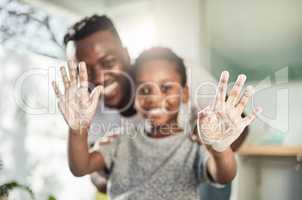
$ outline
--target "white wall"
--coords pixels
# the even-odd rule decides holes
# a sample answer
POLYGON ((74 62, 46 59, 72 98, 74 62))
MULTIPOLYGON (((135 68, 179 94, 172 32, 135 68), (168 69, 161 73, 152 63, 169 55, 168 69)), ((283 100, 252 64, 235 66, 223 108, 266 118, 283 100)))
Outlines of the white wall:
POLYGON ((204 16, 204 0, 190 0, 186 1, 178 0, 150 0, 150 1, 126 3, 119 5, 121 6, 109 7, 106 12, 112 17, 120 32, 123 40, 125 44, 128 48, 132 59, 136 58, 142 50, 154 46, 162 46, 169 47, 182 57, 183 57, 189 69, 188 72, 188 76, 194 80, 193 87, 196 88, 198 83, 207 80, 213 80, 206 70, 209 68, 208 63, 208 55, 205 31, 203 26, 204 16))
POLYGON ((296 157, 240 157, 239 162, 239 172, 237 176, 236 188, 233 192, 235 197, 234 200, 256 200, 301 200, 302 179, 301 160, 299 163, 296 159, 296 157))

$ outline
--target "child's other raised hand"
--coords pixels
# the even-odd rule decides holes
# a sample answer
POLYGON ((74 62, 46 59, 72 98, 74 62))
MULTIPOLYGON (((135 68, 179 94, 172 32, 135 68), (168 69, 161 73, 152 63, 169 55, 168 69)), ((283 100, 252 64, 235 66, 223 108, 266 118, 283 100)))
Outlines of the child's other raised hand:
POLYGON ((199 136, 203 143, 209 145, 216 151, 221 152, 227 149, 241 134, 246 126, 250 125, 255 119, 257 114, 263 110, 261 108, 257 108, 250 114, 246 117, 242 117, 241 113, 242 114, 249 100, 252 96, 254 90, 252 86, 248 86, 241 97, 241 91, 243 87, 246 80, 246 75, 239 75, 233 87, 230 91, 227 100, 226 96, 229 74, 227 71, 222 72, 222 73, 219 81, 215 99, 212 105, 207 107, 198 113, 198 117, 197 122, 198 132, 199 136))
POLYGON ((68 61, 68 75, 65 66, 60 68, 61 73, 64 85, 64 94, 60 91, 56 82, 54 80, 53 85, 54 91, 58 99, 59 99, 58 106, 66 122, 70 128, 74 130, 78 130, 89 127, 94 116, 96 111, 99 100, 99 97, 104 87, 100 86, 95 87, 91 93, 89 93, 88 88, 88 78, 86 66, 84 62, 79 62, 79 73, 77 73, 77 67, 76 63, 72 61, 68 61))

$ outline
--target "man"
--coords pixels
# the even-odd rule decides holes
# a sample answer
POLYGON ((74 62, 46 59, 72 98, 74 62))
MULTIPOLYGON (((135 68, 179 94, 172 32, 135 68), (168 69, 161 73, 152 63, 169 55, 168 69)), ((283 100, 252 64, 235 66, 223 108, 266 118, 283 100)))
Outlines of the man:
MULTIPOLYGON (((130 59, 127 49, 123 45, 117 31, 112 22, 108 17, 104 16, 93 15, 93 16, 85 18, 72 26, 64 37, 64 43, 68 52, 73 46, 74 50, 74 55, 71 55, 76 62, 85 61, 87 68, 90 89, 91 89, 99 85, 104 85, 104 91, 99 107, 90 129, 88 141, 92 146, 96 139, 101 137, 105 133, 111 131, 125 123, 134 123, 140 120, 139 119, 133 106, 133 98, 131 81, 128 76, 130 68, 130 59)), ((94 174, 90 177, 100 192, 106 192, 106 179, 96 174, 94 174)), ((106 174, 102 174, 103 177, 107 175, 106 174)))

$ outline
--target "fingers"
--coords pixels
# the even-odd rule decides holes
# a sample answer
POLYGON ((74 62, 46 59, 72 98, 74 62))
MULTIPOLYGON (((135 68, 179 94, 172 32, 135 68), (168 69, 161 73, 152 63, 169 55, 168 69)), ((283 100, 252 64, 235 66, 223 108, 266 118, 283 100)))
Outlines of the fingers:
POLYGON ((77 76, 76 78, 77 72, 77 67, 75 62, 71 60, 69 60, 68 63, 68 67, 70 80, 71 84, 76 84, 77 76))
POLYGON ((81 97, 81 98, 80 102, 84 105, 85 104, 89 101, 88 82, 88 78, 86 65, 85 62, 80 62, 79 65, 79 77, 80 87, 78 91, 78 93, 81 97))
POLYGON ((101 86, 98 86, 95 88, 93 90, 90 96, 91 96, 91 100, 92 106, 93 108, 97 107, 98 101, 99 103, 100 94, 101 94, 103 90, 103 86, 99 85, 101 86))
POLYGON ((60 67, 61 74, 63 81, 65 90, 69 88, 70 84, 70 83, 66 70, 64 66, 60 67))
POLYGON ((110 144, 112 143, 115 138, 110 136, 105 136, 99 140, 98 143, 99 145, 110 144))
POLYGON ((201 138, 200 139, 199 135, 195 134, 193 134, 189 136, 192 141, 197 143, 201 145, 202 143, 203 145, 203 142, 201 138))
POLYGON ((249 125, 256 119, 257 115, 261 113, 262 112, 262 108, 258 107, 251 113, 251 114, 244 118, 243 119, 242 123, 243 127, 245 127, 249 125))
POLYGON ((52 84, 54 91, 58 99, 59 98, 60 99, 63 95, 63 94, 60 90, 56 82, 54 81, 53 80, 52 84))
POLYGON ((238 101, 240 98, 241 91, 244 84, 246 80, 246 75, 240 74, 242 75, 239 75, 233 87, 230 92, 230 94, 227 100, 227 104, 231 106, 235 106, 238 102, 238 101))
POLYGON ((117 139, 120 134, 121 133, 117 133, 113 132, 109 135, 107 135, 107 134, 101 138, 97 141, 99 145, 108 144, 112 143, 115 139, 117 139))
POLYGON ((85 62, 80 62, 79 65, 79 76, 80 86, 86 88, 88 88, 88 79, 87 70, 85 62))
POLYGON ((223 71, 221 74, 220 79, 218 84, 218 88, 215 99, 214 104, 214 109, 218 109, 218 107, 222 105, 225 101, 226 96, 227 86, 229 78, 229 72, 227 71, 223 71))
POLYGON ((241 114, 244 110, 249 101, 252 96, 254 92, 254 90, 253 86, 248 86, 245 91, 239 102, 236 106, 239 113, 241 114))

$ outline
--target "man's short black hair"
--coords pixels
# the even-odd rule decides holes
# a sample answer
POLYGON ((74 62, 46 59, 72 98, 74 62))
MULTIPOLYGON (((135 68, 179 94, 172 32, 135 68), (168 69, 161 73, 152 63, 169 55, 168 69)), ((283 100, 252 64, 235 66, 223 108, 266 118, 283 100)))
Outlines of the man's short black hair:
POLYGON ((105 15, 100 16, 98 15, 93 15, 90 17, 86 17, 81 20, 70 27, 68 31, 65 35, 63 40, 65 47, 69 41, 77 41, 85 38, 91 35, 96 32, 101 31, 110 31, 117 40, 121 43, 121 40, 119 35, 111 19, 109 18, 105 15))
POLYGON ((143 63, 154 60, 158 59, 165 60, 169 61, 175 64, 176 68, 176 70, 179 74, 181 78, 181 85, 184 86, 187 84, 186 66, 185 65, 183 59, 176 54, 171 49, 163 47, 154 47, 149 49, 142 52, 137 58, 133 67, 133 71, 134 81, 136 78, 136 76, 141 67, 143 63))

